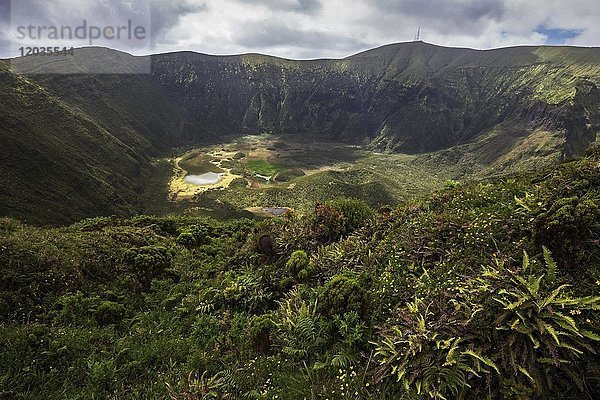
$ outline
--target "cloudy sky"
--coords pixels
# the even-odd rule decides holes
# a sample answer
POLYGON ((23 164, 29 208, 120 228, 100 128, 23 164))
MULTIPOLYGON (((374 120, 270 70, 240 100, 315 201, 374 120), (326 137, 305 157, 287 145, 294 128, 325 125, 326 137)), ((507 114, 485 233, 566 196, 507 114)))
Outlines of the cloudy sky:
POLYGON ((152 40, 95 40, 92 44, 105 45, 138 54, 184 50, 191 50, 213 54, 227 54, 257 52, 291 58, 341 57, 384 44, 413 40, 420 25, 422 40, 440 45, 469 47, 482 49, 525 44, 562 44, 588 46, 600 46, 600 8, 596 0, 322 0, 14 0, 0 0, 0 57, 5 57, 23 44, 36 45, 81 45, 86 43, 61 39, 18 37, 18 26, 79 26, 83 19, 97 27, 118 26, 132 20, 152 33, 152 40))

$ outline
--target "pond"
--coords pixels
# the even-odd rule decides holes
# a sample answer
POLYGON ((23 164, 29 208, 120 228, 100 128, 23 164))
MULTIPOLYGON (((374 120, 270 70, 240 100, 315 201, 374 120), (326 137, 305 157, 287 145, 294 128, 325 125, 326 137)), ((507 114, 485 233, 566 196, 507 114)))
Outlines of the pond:
POLYGON ((184 180, 189 183, 196 185, 210 185, 218 183, 225 174, 221 173, 208 172, 200 175, 189 175, 185 176, 184 180))
POLYGON ((285 207, 263 207, 262 210, 263 211, 274 216, 282 216, 290 213, 292 209, 285 207))

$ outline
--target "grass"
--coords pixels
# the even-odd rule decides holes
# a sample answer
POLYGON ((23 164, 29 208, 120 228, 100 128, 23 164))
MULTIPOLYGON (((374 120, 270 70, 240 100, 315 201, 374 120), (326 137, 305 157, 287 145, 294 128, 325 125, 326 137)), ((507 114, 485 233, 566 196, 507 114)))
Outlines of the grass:
POLYGON ((258 174, 264 176, 272 176, 278 172, 283 170, 285 168, 271 163, 265 160, 251 160, 247 162, 247 166, 253 173, 258 174))
POLYGON ((216 159, 208 155, 204 154, 200 152, 195 151, 183 157, 179 164, 181 168, 187 171, 188 175, 201 175, 205 173, 211 172, 216 173, 223 173, 224 171, 212 162, 216 159))

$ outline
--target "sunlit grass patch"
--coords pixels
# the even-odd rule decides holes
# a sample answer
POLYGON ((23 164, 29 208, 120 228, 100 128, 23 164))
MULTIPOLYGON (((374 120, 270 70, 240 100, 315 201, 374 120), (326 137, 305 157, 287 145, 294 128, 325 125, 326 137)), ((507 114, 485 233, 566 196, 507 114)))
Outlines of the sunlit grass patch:
POLYGON ((248 168, 254 173, 265 176, 271 176, 284 169, 283 167, 276 165, 272 164, 265 160, 252 160, 247 163, 248 168))

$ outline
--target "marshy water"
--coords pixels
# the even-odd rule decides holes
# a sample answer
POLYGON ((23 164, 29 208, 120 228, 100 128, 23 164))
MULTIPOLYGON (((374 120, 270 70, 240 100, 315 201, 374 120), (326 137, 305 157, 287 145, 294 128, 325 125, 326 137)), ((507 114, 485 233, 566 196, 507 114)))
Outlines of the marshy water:
POLYGON ((262 210, 267 213, 271 214, 274 216, 280 216, 285 215, 291 212, 291 209, 290 209, 286 207, 263 207, 262 210))
POLYGON ((189 175, 185 176, 184 180, 189 183, 196 185, 209 185, 218 183, 225 174, 221 173, 208 172, 200 175, 189 175))

